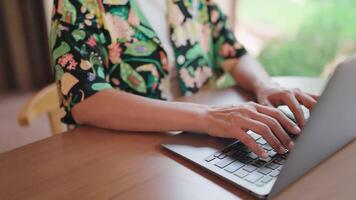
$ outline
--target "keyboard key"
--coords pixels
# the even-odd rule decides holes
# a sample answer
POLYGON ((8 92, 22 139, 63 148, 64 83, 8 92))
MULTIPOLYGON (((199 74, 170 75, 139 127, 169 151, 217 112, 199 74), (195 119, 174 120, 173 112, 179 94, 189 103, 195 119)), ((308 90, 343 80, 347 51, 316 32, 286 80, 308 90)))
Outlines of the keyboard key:
POLYGON ((219 162, 214 165, 218 166, 219 168, 223 168, 225 167, 231 163, 235 161, 234 159, 230 157, 227 157, 225 158, 219 162))
POLYGON ((243 155, 239 158, 238 159, 239 161, 245 164, 247 164, 251 162, 252 160, 253 162, 253 159, 249 157, 245 156, 247 155, 243 155))
POLYGON ((217 156, 219 157, 217 158, 222 159, 233 154, 237 151, 235 145, 230 145, 230 146, 222 150, 220 155, 217 156))
POLYGON ((230 164, 226 167, 223 169, 225 170, 231 173, 232 173, 244 166, 244 164, 238 161, 236 161, 230 164))
POLYGON ((252 150, 248 148, 247 147, 244 151, 245 153, 249 153, 253 151, 252 150))
POLYGON ((219 157, 222 153, 221 151, 218 151, 213 154, 215 157, 219 157))
POLYGON ((223 158, 227 157, 227 155, 223 153, 222 153, 217 157, 220 159, 225 159, 223 158))
POLYGON ((276 169, 280 171, 281 171, 283 167, 283 165, 281 165, 276 169))
POLYGON ((261 167, 266 164, 266 162, 262 160, 257 160, 252 163, 250 163, 258 168, 261 167))
POLYGON ((235 143, 235 147, 238 148, 242 146, 245 146, 242 142, 238 141, 235 143))
POLYGON ((230 156, 236 153, 238 151, 235 149, 234 149, 230 150, 231 151, 224 153, 228 156, 230 156))
POLYGON ((246 171, 242 169, 237 170, 235 173, 234 171, 234 175, 238 176, 238 177, 242 178, 246 177, 249 173, 246 171))
POLYGON ((243 167, 243 169, 249 172, 252 172, 256 170, 257 168, 255 166, 251 165, 247 165, 243 167))
POLYGON ((267 167, 274 170, 275 169, 277 169, 280 165, 276 163, 270 162, 272 163, 267 164, 266 167, 267 167))
POLYGON ((255 153, 251 152, 248 154, 248 158, 249 157, 252 159, 257 159, 258 157, 255 153))
POLYGON ((263 144, 262 146, 265 150, 269 151, 273 149, 270 145, 266 143, 267 144, 263 144))
POLYGON ((262 137, 257 140, 256 141, 257 143, 262 145, 267 144, 266 139, 265 141, 262 137))
POLYGON ((251 173, 246 176, 245 179, 246 180, 252 183, 256 182, 258 180, 263 177, 263 174, 260 173, 256 171, 255 171, 251 173))
POLYGON ((260 181, 265 182, 263 183, 267 183, 270 182, 273 178, 269 176, 264 176, 260 181))
POLYGON ((261 136, 251 131, 246 132, 255 140, 259 140, 257 139, 261 138, 261 136))
POLYGON ((268 155, 273 158, 273 157, 277 155, 277 152, 272 149, 273 150, 269 150, 268 153, 268 155))
POLYGON ((273 161, 278 162, 285 159, 283 156, 284 155, 278 155, 280 156, 276 157, 277 158, 273 161))
POLYGON ((265 185, 265 183, 260 180, 256 182, 255 185, 259 187, 261 187, 265 185))
POLYGON ((222 153, 217 157, 220 159, 224 159, 226 157, 230 156, 236 152, 236 150, 232 149, 231 149, 230 150, 224 153, 222 153))
POLYGON ((262 160, 267 163, 271 161, 273 159, 270 157, 266 157, 268 158, 260 158, 258 159, 262 160))
POLYGON ((233 144, 229 146, 222 150, 222 153, 226 153, 234 149, 235 146, 233 144))
POLYGON ((253 152, 247 147, 245 146, 240 149, 240 150, 245 153, 248 153, 253 152))
POLYGON ((210 156, 205 159, 205 161, 209 162, 215 159, 215 156, 213 155, 210 156))
POLYGON ((273 161, 276 163, 277 163, 281 165, 285 165, 284 164, 286 160, 284 159, 279 160, 273 161))
POLYGON ((238 151, 236 151, 233 155, 229 156, 235 158, 237 160, 245 155, 246 153, 238 151))
POLYGON ((262 174, 266 175, 272 172, 272 170, 268 168, 264 167, 259 169, 258 168, 258 172, 262 173, 262 174))
POLYGON ((237 144, 239 143, 235 143, 230 145, 229 146, 224 148, 221 152, 222 153, 227 154, 232 151, 236 151, 236 150, 238 146, 237 144))
POLYGON ((237 153, 233 155, 237 160, 240 160, 245 159, 246 155, 246 153, 242 152, 237 152, 237 153))
POLYGON ((272 171, 269 175, 273 177, 277 177, 280 173, 280 171, 279 170, 276 170, 272 171))

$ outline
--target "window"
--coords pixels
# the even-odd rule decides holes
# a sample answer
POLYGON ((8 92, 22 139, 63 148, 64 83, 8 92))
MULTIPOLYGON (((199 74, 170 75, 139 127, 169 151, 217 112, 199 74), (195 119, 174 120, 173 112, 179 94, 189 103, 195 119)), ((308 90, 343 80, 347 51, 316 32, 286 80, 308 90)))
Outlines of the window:
POLYGON ((356 0, 252 0, 239 0, 237 4, 236 23, 236 32, 240 41, 244 44, 251 54, 257 57, 271 75, 328 76, 333 70, 337 64, 349 55, 356 51, 356 28, 355 24, 356 18, 356 0))

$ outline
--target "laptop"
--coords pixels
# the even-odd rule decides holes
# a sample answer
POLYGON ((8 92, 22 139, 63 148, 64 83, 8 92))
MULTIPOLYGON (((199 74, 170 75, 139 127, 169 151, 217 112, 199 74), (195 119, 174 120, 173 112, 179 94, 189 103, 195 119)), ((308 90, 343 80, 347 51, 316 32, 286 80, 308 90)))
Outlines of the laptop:
MULTIPOLYGON (((212 137, 206 134, 185 132, 170 137, 163 141, 161 145, 170 151, 196 164, 260 198, 272 198, 318 164, 329 157, 344 146, 353 141, 356 137, 356 123, 353 122, 356 118, 356 89, 352 87, 356 86, 356 57, 346 61, 339 65, 330 81, 328 83, 319 101, 315 107, 300 135, 295 139, 295 146, 293 150, 283 155, 277 154, 266 141, 257 134, 250 131, 248 132, 269 154, 269 158, 262 160, 248 148, 237 140, 212 137)), ((294 116, 286 107, 281 107, 282 111, 293 120, 294 116)), ((305 116, 309 117, 306 109, 305 116)))

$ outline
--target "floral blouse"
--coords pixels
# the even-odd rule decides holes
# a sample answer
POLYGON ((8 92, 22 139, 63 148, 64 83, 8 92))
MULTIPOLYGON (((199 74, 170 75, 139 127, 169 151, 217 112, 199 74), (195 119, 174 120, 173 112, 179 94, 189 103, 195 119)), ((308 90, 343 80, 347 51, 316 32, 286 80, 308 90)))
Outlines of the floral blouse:
MULTIPOLYGON (((101 90, 112 88, 142 96, 158 99, 166 99, 165 95, 169 89, 169 69, 167 55, 158 37, 136 4, 134 0, 55 0, 52 12, 52 21, 50 39, 52 54, 52 64, 55 69, 59 94, 67 115, 63 118, 64 123, 75 124, 71 114, 71 108, 75 105, 101 90)), ((233 33, 228 26, 227 19, 217 5, 208 0, 199 0, 197 5, 190 0, 168 0, 168 19, 172 44, 175 53, 176 69, 179 75, 180 88, 185 96, 196 92, 210 80, 230 70, 229 67, 235 65, 238 58, 246 53, 245 49, 236 39, 233 33)))

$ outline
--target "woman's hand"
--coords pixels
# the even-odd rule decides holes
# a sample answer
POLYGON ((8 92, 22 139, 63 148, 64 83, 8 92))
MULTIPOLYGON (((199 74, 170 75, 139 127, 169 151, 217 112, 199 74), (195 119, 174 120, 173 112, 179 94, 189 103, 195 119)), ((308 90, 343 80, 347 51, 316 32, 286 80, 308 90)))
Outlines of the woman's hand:
POLYGON ((254 153, 263 158, 269 157, 268 156, 267 152, 257 144, 255 140, 248 134, 246 132, 250 130, 262 136, 271 146, 276 152, 283 154, 286 149, 291 149, 294 145, 294 144, 284 129, 294 134, 298 134, 300 130, 297 125, 288 118, 278 109, 258 104, 253 102, 250 102, 245 104, 236 106, 229 106, 209 107, 206 116, 206 128, 209 135, 230 138, 236 138, 249 147, 254 153))
POLYGON ((301 105, 303 105, 309 109, 312 109, 317 102, 319 96, 310 94, 303 92, 299 89, 292 89, 284 88, 276 84, 268 84, 258 89, 256 93, 257 99, 258 102, 263 105, 272 107, 276 107, 280 105, 287 105, 294 115, 300 128, 305 125, 305 121, 301 105))

